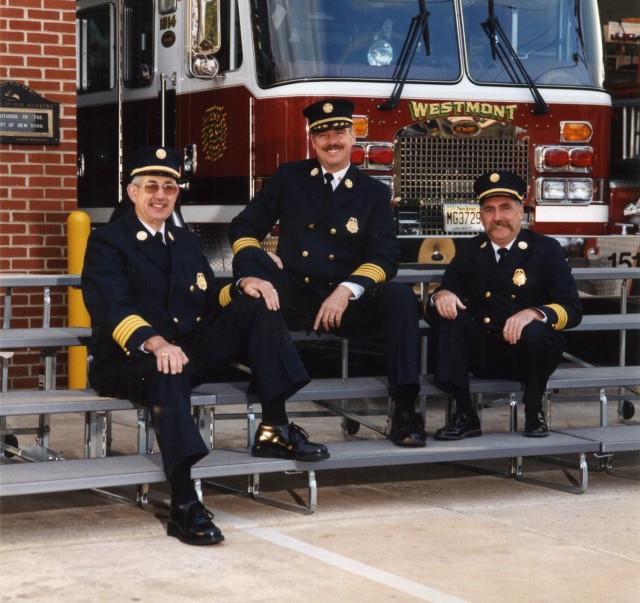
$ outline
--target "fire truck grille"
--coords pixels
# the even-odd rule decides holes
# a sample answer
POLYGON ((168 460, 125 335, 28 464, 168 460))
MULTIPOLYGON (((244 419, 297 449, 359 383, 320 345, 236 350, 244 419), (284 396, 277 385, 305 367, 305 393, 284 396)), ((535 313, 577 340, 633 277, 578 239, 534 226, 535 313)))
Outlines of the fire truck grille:
POLYGON ((474 203, 473 182, 482 172, 503 170, 515 172, 527 181, 529 160, 528 139, 466 138, 448 138, 436 136, 408 136, 399 138, 396 149, 396 159, 399 163, 396 172, 395 195, 401 197, 398 209, 401 235, 444 235, 443 218, 443 205, 455 203, 474 203))

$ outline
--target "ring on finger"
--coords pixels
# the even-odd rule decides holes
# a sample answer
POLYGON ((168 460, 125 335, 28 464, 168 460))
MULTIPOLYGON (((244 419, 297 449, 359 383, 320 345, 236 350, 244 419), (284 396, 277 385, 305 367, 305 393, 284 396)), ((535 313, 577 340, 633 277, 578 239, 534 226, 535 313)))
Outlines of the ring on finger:
POLYGON ((162 353, 161 356, 162 357, 164 358, 169 357, 169 354, 167 353, 162 353))

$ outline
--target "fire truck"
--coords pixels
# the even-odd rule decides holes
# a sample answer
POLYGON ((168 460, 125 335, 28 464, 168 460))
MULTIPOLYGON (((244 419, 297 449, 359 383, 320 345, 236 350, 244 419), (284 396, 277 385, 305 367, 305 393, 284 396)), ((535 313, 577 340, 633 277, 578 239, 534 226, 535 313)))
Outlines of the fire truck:
POLYGON ((134 148, 151 145, 174 146, 184 157, 180 217, 204 237, 215 268, 229 269, 228 223, 265 184, 281 162, 308 158, 312 153, 303 107, 324 97, 348 97, 355 102, 353 163, 388 185, 405 261, 416 261, 423 240, 452 240, 482 230, 471 184, 485 171, 511 170, 528 181, 524 226, 578 244, 620 234, 626 200, 617 205, 609 187, 611 97, 604 87, 604 53, 596 0, 203 0, 77 0, 78 71, 78 204, 96 224, 106 222, 122 197, 122 159, 134 148))

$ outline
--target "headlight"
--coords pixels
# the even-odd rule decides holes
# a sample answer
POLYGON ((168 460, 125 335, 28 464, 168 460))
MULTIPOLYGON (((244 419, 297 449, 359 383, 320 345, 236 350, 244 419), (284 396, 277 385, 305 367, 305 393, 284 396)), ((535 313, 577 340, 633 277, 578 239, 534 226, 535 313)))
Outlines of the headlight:
POLYGON ((541 178, 537 180, 537 202, 541 204, 589 204, 593 198, 593 181, 589 179, 551 179, 541 178))

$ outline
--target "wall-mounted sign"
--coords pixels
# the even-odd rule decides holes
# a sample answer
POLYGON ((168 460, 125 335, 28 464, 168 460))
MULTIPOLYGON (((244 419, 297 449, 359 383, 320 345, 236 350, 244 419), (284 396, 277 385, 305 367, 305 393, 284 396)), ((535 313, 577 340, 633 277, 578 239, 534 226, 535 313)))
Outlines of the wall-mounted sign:
POLYGON ((60 137, 59 130, 59 103, 50 101, 41 96, 28 87, 17 82, 4 81, 0 83, 0 143, 17 144, 59 144, 60 137))

